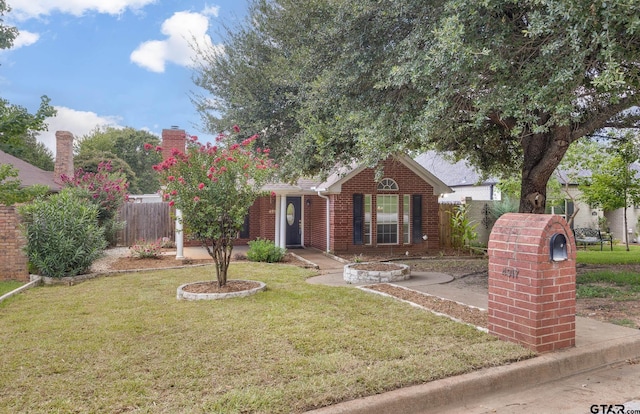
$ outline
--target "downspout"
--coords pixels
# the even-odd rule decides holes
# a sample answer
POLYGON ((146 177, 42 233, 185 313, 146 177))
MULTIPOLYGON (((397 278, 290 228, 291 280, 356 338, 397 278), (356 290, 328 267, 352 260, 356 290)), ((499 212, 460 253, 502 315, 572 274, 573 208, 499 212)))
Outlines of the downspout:
POLYGON ((321 189, 311 188, 316 190, 318 196, 326 200, 326 251, 330 253, 330 200, 328 196, 324 195, 321 194, 322 191, 326 191, 326 189, 321 189))

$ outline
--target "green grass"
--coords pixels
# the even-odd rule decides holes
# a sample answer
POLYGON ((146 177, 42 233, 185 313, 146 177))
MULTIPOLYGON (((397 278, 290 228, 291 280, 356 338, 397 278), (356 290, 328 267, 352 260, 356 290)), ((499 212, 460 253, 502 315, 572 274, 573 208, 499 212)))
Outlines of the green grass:
POLYGON ((96 279, 73 286, 40 287, 23 293, 9 303, 0 303, 0 412, 53 413, 57 412, 220 413, 294 413, 343 401, 531 357, 531 352, 519 346, 498 340, 475 329, 391 299, 349 288, 312 285, 304 282, 310 271, 286 265, 252 264, 232 264, 230 278, 261 280, 267 283, 268 290, 252 297, 214 301, 176 301, 176 287, 183 283, 213 278, 212 267, 133 273, 96 279))
POLYGON ((1 296, 18 288, 24 284, 23 282, 13 281, 0 281, 0 296, 1 296))
POLYGON ((608 247, 604 247, 601 252, 599 246, 596 247, 592 246, 588 247, 587 250, 577 249, 577 263, 588 264, 600 264, 604 265, 609 264, 640 264, 640 246, 636 245, 629 245, 630 250, 626 251, 626 245, 614 245, 613 251, 610 251, 608 247))

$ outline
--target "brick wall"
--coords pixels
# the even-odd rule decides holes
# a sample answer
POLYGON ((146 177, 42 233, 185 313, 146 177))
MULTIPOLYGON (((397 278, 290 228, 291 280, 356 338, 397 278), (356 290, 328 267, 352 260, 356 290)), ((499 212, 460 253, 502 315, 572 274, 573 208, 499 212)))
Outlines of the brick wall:
POLYGON ((560 216, 548 215, 508 213, 502 216, 495 224, 489 240, 489 294, 488 331, 502 339, 522 344, 537 352, 553 351, 575 345, 575 317, 576 301, 575 297, 576 259, 575 244, 571 230, 565 221, 560 216), (553 262, 550 258, 550 243, 553 234, 561 234, 566 236, 567 260, 553 262))
POLYGON ((27 257, 22 249, 26 244, 26 240, 22 234, 19 225, 20 221, 19 216, 14 206, 8 206, 0 205, 0 280, 10 280, 29 281, 29 277, 27 263, 27 257))

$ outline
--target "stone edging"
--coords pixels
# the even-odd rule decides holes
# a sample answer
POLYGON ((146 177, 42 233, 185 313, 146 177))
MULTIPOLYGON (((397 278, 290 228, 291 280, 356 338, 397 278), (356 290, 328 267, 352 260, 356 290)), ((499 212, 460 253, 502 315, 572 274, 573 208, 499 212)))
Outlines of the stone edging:
POLYGON ((257 293, 266 290, 266 284, 259 281, 251 281, 235 279, 239 281, 259 283, 258 287, 252 289, 235 292, 221 293, 193 293, 184 291, 184 287, 194 284, 203 283, 207 283, 211 281, 190 282, 182 285, 177 288, 177 294, 176 296, 177 300, 214 300, 238 297, 244 297, 256 294, 257 293))

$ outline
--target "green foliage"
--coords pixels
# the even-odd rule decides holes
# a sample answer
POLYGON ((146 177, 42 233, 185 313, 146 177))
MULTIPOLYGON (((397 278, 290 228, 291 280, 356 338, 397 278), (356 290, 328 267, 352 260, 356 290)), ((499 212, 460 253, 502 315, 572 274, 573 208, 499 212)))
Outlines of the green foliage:
POLYGON ((2 164, 0 167, 0 204, 11 205, 18 203, 22 203, 30 201, 37 197, 45 195, 48 191, 48 187, 41 185, 37 185, 21 188, 21 181, 15 178, 18 177, 18 172, 11 164, 2 164))
POLYGON ((0 0, 0 49, 7 49, 13 46, 13 42, 18 35, 18 31, 15 27, 9 26, 2 24, 3 21, 2 16, 11 10, 9 6, 7 5, 5 0, 0 0))
POLYGON ((148 241, 143 239, 137 241, 134 245, 130 246, 130 256, 136 258, 140 259, 149 258, 160 258, 162 253, 162 240, 148 241))
POLYGON ((122 229, 125 223, 117 221, 117 214, 118 210, 128 198, 128 184, 125 177, 120 172, 114 172, 110 162, 99 163, 97 172, 86 172, 78 168, 72 177, 63 175, 61 179, 66 188, 73 188, 77 196, 83 199, 88 203, 95 205, 98 210, 98 223, 104 229, 106 238, 111 244, 115 244, 115 235, 118 230, 122 229))
POLYGON ((286 249, 276 246, 273 241, 258 238, 258 239, 248 242, 249 248, 247 255, 248 260, 256 262, 266 262, 271 263, 280 262, 284 257, 286 253, 286 249))
POLYGON ((77 159, 80 163, 76 165, 82 167, 86 171, 95 171, 99 163, 110 161, 113 166, 114 170, 121 170, 125 175, 129 184, 129 190, 131 194, 149 194, 156 193, 160 188, 159 178, 151 167, 161 161, 161 153, 145 150, 145 143, 156 147, 160 142, 158 137, 146 131, 134 129, 130 127, 122 128, 107 127, 105 128, 97 128, 89 134, 81 138, 76 145, 77 159))
POLYGON ((19 210, 23 218, 27 243, 26 252, 31 264, 37 268, 41 275, 59 278, 65 276, 74 276, 86 272, 93 262, 100 257, 107 244, 104 237, 104 230, 98 224, 98 209, 95 205, 87 203, 70 190, 64 190, 46 199, 39 199, 28 205, 21 206, 19 210))
POLYGON ((460 249, 465 246, 470 246, 471 243, 477 239, 478 235, 475 230, 478 224, 470 220, 468 216, 467 205, 462 204, 455 207, 454 212, 450 214, 450 222, 452 229, 452 244, 454 248, 460 249))
POLYGON ((546 196, 546 183, 571 143, 608 125, 627 126, 638 117, 635 111, 622 112, 640 103, 638 67, 627 62, 640 62, 640 28, 634 2, 569 2, 562 0, 533 1, 487 0, 443 0, 429 3, 422 0, 342 1, 253 0, 245 24, 230 28, 224 41, 224 54, 213 48, 199 51, 202 64, 196 68, 195 83, 205 91, 194 99, 209 131, 215 133, 236 122, 262 132, 290 176, 329 171, 337 161, 347 164, 357 159, 370 166, 396 152, 429 148, 451 151, 491 175, 521 173, 522 189, 521 210, 543 212, 545 205, 534 207, 528 197, 537 193, 546 196))
POLYGON ((490 209, 490 213, 493 219, 496 220, 504 214, 518 212, 518 202, 513 198, 506 196, 500 200, 492 203, 490 209))
MULTIPOLYGON (((243 226, 245 217, 257 197, 263 194, 261 188, 271 176, 276 166, 269 157, 269 149, 254 148, 257 135, 245 140, 240 144, 234 143, 234 136, 220 134, 215 145, 209 143, 204 145, 197 142, 197 137, 192 137, 185 153, 175 150, 173 155, 153 168, 160 172, 165 189, 164 198, 183 212, 182 220, 187 236, 200 241, 212 257, 216 265, 216 275, 220 287, 226 284, 227 272, 234 242, 243 226)), ((234 125, 234 132, 238 134, 239 128, 234 125)))
POLYGON ((42 96, 40 106, 35 114, 30 114, 27 109, 21 106, 10 104, 7 100, 0 98, 0 150, 22 159, 29 161, 29 157, 35 150, 41 157, 43 150, 43 145, 38 146, 32 134, 41 131, 47 130, 46 118, 56 115, 56 110, 49 104, 50 100, 47 96, 42 96))

